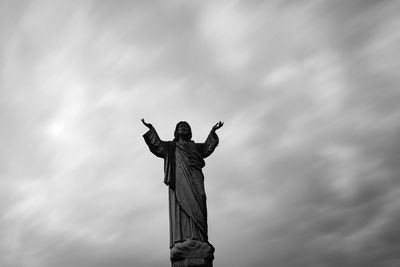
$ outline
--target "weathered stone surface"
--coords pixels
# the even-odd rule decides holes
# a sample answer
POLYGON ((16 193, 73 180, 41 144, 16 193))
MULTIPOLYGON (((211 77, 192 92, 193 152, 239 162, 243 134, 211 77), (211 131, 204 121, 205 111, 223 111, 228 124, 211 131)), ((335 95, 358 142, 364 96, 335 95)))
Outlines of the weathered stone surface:
POLYGON ((189 258, 183 260, 172 262, 172 267, 212 267, 212 261, 207 260, 202 258, 189 258))
POLYGON ((170 250, 171 261, 175 261, 193 258, 206 259, 211 262, 214 258, 214 252, 215 250, 213 246, 209 243, 196 240, 184 240, 186 241, 176 243, 170 250))

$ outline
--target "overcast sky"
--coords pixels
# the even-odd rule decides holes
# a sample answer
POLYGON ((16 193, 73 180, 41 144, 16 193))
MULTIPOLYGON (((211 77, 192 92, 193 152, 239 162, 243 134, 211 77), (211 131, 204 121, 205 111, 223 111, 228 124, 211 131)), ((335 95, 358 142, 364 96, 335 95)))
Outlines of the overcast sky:
POLYGON ((293 267, 368 266, 391 267, 400 266, 400 48, 400 1, 69 1, 0 1, 0 267, 88 267, 169 266, 168 189, 163 183, 163 161, 150 153, 142 137, 146 130, 139 120, 144 118, 153 124, 163 140, 171 140, 176 123, 184 119, 191 124, 195 142, 203 142, 214 124, 220 120, 226 123, 219 131, 220 143, 213 155, 207 158, 204 172, 208 204, 210 241, 216 248, 214 265, 220 267, 261 267, 270 266, 293 267))

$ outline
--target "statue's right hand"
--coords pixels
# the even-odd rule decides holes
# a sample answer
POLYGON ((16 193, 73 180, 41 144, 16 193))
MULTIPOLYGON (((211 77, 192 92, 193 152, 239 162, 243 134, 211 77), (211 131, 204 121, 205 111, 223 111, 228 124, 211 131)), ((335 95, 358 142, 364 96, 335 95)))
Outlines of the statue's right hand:
POLYGON ((152 125, 151 123, 146 123, 143 117, 141 120, 144 125, 150 129, 151 129, 152 125))

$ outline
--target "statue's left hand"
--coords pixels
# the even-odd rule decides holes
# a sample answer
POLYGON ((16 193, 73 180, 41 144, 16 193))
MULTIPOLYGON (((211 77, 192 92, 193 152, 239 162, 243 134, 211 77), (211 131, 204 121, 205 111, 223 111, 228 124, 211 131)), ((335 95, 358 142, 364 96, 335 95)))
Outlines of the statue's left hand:
POLYGON ((151 129, 152 125, 151 123, 146 123, 144 119, 142 118, 141 120, 144 125, 150 129, 151 129))
POLYGON ((223 126, 224 123, 220 121, 218 123, 213 126, 212 131, 215 131, 223 126))

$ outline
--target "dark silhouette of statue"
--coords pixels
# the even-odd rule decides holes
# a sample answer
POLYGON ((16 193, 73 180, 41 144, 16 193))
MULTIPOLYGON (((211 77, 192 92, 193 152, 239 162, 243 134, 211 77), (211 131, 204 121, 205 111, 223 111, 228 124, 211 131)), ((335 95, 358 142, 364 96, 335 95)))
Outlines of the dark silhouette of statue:
POLYGON ((215 131, 222 127, 224 123, 220 122, 213 126, 205 142, 203 143, 196 143, 191 140, 192 136, 190 125, 184 121, 179 122, 176 126, 173 141, 162 141, 159 137, 154 127, 142 119, 143 124, 150 129, 143 136, 146 143, 152 153, 159 157, 164 159, 164 182, 169 188, 169 210, 170 232, 170 247, 172 266, 212 266, 214 248, 208 241, 207 211, 206 202, 206 196, 204 188, 204 177, 201 169, 205 166, 204 158, 208 157, 214 150, 220 141, 215 131))

